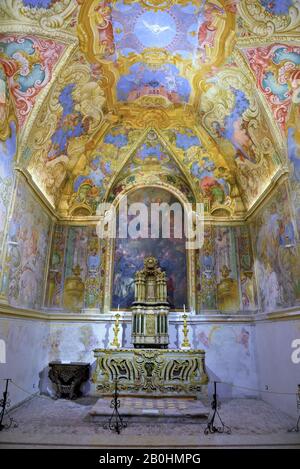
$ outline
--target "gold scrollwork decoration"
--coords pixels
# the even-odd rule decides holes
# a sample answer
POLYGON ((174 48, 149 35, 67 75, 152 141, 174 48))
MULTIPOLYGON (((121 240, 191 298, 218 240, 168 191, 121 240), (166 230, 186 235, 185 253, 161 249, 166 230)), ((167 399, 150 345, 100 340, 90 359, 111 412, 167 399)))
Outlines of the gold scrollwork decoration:
POLYGON ((283 34, 299 32, 300 20, 300 4, 296 0, 288 9, 287 14, 275 15, 265 9, 259 0, 243 0, 238 2, 237 3, 237 8, 249 31, 259 36, 270 36, 274 34, 283 34))

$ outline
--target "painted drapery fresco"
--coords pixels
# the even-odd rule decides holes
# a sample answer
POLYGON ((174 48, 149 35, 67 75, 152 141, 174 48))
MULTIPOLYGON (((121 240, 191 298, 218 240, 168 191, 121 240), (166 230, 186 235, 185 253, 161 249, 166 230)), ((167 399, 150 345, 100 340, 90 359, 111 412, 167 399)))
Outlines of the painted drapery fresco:
POLYGON ((48 280, 48 286, 46 304, 49 307, 57 309, 64 309, 72 312, 80 310, 84 307, 89 308, 94 308, 99 307, 100 297, 100 281, 102 276, 101 267, 102 252, 101 254, 99 240, 94 226, 84 226, 80 227, 56 225, 53 237, 52 250, 48 280))
POLYGON ((206 224, 204 234, 204 243, 198 258, 197 277, 197 288, 199 300, 200 311, 207 310, 219 310, 223 312, 229 311, 233 313, 240 311, 254 311, 257 309, 256 288, 255 283, 253 261, 249 229, 245 226, 232 227, 230 226, 217 226, 206 224))
MULTIPOLYGON (((115 247, 114 258, 114 275, 113 286, 112 307, 130 308, 134 298, 134 274, 143 267, 143 261, 145 257, 151 255, 159 259, 160 265, 166 272, 168 280, 168 296, 171 307, 182 308, 183 304, 187 304, 187 270, 186 259, 185 238, 176 238, 174 235, 174 219, 171 214, 171 235, 170 239, 161 237, 157 239, 146 238, 148 239, 117 238, 115 247)), ((167 203, 171 204, 179 202, 172 194, 164 190, 156 188, 144 188, 146 189, 137 190, 128 196, 128 204, 137 202, 146 204, 149 208, 151 203, 167 203)), ((134 214, 128 219, 135 219, 134 214)))
POLYGON ((50 218, 41 207, 39 202, 34 197, 28 188, 23 179, 20 179, 17 186, 15 202, 11 222, 10 220, 8 235, 8 251, 6 261, 8 265, 8 280, 6 285, 9 302, 13 305, 28 308, 40 308, 43 304, 47 262, 51 224, 50 218))
POLYGON ((300 274, 300 265, 299 261, 300 251, 296 233, 295 221, 292 215, 290 200, 288 193, 287 185, 283 184, 278 191, 273 197, 261 210, 252 225, 253 243, 255 250, 255 259, 257 279, 261 302, 262 311, 270 312, 280 308, 292 306, 300 299, 300 286, 299 282, 300 274))

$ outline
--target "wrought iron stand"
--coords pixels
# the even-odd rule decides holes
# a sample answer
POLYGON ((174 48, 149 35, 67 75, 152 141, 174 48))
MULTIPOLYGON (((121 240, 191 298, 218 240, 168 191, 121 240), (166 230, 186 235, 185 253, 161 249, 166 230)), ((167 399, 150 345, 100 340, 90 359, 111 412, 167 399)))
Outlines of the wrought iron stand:
POLYGON ((112 400, 110 406, 113 410, 113 412, 108 422, 104 426, 105 429, 109 428, 111 431, 115 431, 116 433, 121 434, 120 433, 122 429, 127 427, 127 423, 122 420, 124 419, 120 416, 119 412, 120 402, 118 391, 118 381, 116 377, 115 382, 115 384, 114 395, 112 400))
POLYGON ((217 384, 215 380, 214 382, 214 389, 213 400, 211 404, 211 405, 213 412, 212 416, 208 418, 207 426, 204 431, 206 435, 210 433, 224 433, 231 434, 231 428, 228 426, 224 424, 218 411, 220 407, 220 403, 218 402, 217 389, 217 384), (215 420, 217 416, 221 424, 221 426, 215 426, 215 420))
POLYGON ((10 379, 6 379, 5 388, 4 392, 3 393, 3 397, 4 398, 0 399, 0 409, 3 409, 1 410, 0 419, 0 431, 2 431, 5 427, 4 423, 3 425, 4 416, 6 412, 6 407, 9 407, 10 403, 10 401, 8 398, 8 386, 10 379))
POLYGON ((300 430, 300 415, 299 415, 296 425, 296 426, 289 430, 289 432, 299 432, 300 430))
POLYGON ((299 414, 296 425, 288 431, 291 432, 299 432, 300 430, 300 385, 298 385, 297 402, 297 410, 299 414))

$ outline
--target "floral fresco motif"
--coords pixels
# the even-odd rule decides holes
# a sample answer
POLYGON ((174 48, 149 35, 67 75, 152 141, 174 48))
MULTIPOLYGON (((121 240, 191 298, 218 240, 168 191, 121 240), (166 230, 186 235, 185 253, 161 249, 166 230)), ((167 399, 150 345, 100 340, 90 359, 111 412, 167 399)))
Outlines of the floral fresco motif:
MULTIPOLYGON (((119 305, 123 308, 130 308, 134 298, 134 274, 143 267, 143 261, 145 257, 151 255, 157 257, 161 266, 166 272, 168 280, 168 295, 169 301, 172 307, 182 308, 183 304, 187 304, 187 299, 186 295, 187 287, 187 275, 185 238, 175 238, 174 235, 169 238, 159 238, 157 239, 145 238, 134 239, 130 237, 126 238, 117 238, 114 257, 114 273, 112 307, 115 308, 119 305)), ((165 190, 154 188, 147 188, 134 191, 128 197, 128 204, 135 202, 142 202, 148 206, 153 202, 161 203, 164 202, 171 204, 179 202, 174 196, 165 190)), ((175 228, 171 226, 171 234, 175 228)))
POLYGON ((11 92, 15 99, 16 111, 20 127, 23 126, 31 110, 40 91, 48 84, 51 79, 53 70, 57 62, 60 58, 64 50, 65 46, 52 40, 39 38, 32 36, 8 36, 0 35, 0 61, 8 78, 8 81, 11 92))
POLYGON ((286 131, 286 122, 291 104, 293 92, 293 81, 297 70, 300 77, 300 47, 279 44, 274 45, 245 50, 245 54, 254 73, 259 87, 266 97, 270 105, 277 123, 281 126, 282 130, 286 131))
POLYGON ((290 204, 287 191, 286 185, 282 185, 276 194, 260 212, 252 227, 254 238, 256 270, 258 277, 258 284, 262 306, 262 310, 269 312, 281 307, 287 307, 295 304, 295 301, 300 298, 299 272, 299 246, 296 241, 296 235, 295 224, 291 214, 290 204))
POLYGON ((35 200, 33 196, 25 184, 23 180, 20 180, 17 188, 15 205, 9 227, 9 249, 6 261, 9 265, 8 297, 11 304, 27 308, 38 308, 42 306, 43 302, 45 269, 46 269, 48 247, 51 222, 49 217, 41 208, 39 202, 35 200))

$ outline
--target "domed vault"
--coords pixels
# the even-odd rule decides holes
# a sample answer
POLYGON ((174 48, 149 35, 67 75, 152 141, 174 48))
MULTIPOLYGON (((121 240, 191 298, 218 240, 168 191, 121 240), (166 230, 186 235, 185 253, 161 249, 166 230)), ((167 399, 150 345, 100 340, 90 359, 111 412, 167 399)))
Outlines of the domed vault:
POLYGON ((1 6, 2 21, 0 44, 2 66, 12 98, 18 129, 17 169, 21 171, 57 217, 63 219, 94 215, 98 203, 117 190, 117 182, 127 185, 129 176, 147 182, 147 176, 155 174, 194 194, 196 201, 204 201, 207 215, 220 218, 244 219, 282 176, 288 171, 286 138, 291 118, 292 101, 298 82, 299 48, 289 45, 295 34, 299 8, 296 3, 279 14, 259 1, 214 0, 207 2, 192 0, 149 0, 133 1, 65 0, 61 1, 5 0, 1 6))

